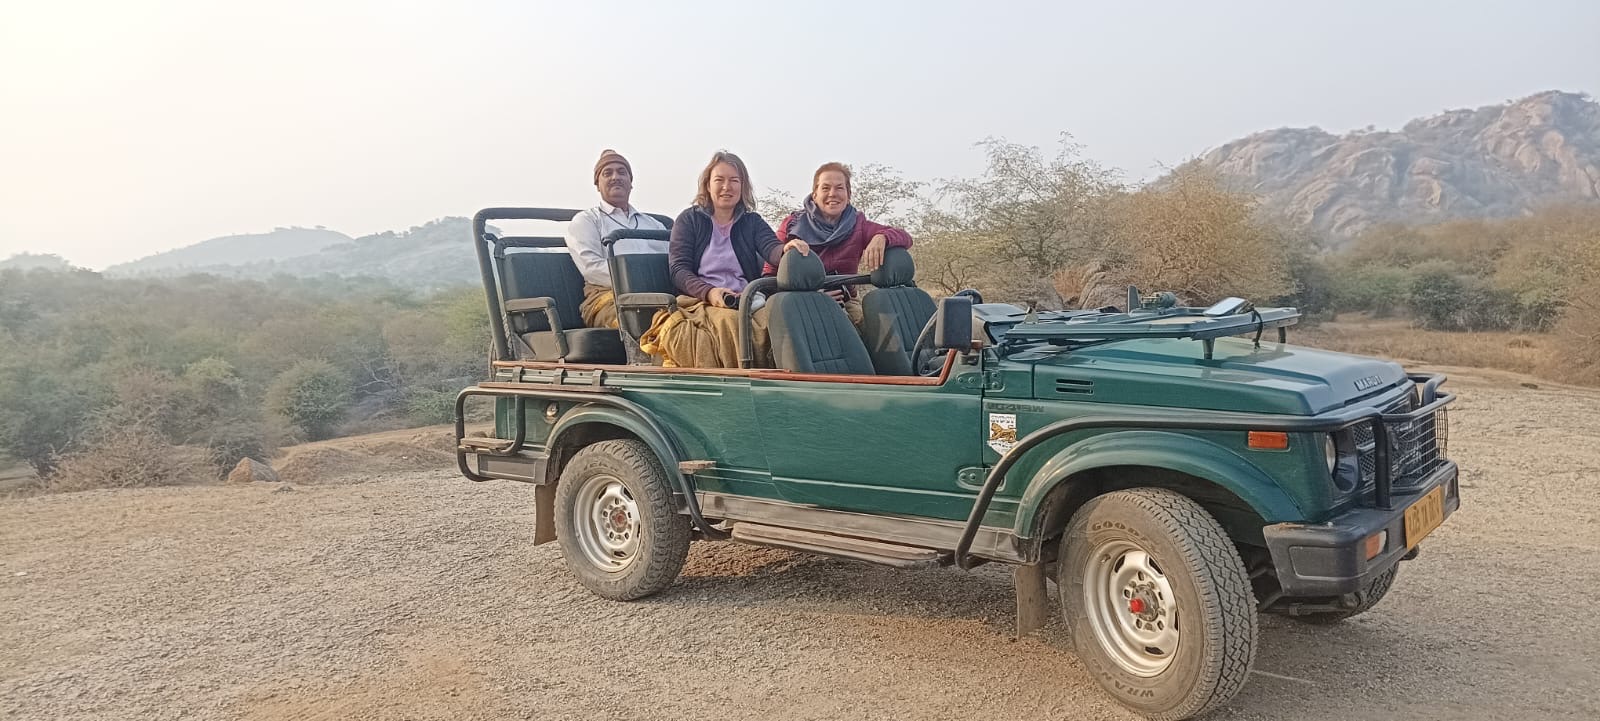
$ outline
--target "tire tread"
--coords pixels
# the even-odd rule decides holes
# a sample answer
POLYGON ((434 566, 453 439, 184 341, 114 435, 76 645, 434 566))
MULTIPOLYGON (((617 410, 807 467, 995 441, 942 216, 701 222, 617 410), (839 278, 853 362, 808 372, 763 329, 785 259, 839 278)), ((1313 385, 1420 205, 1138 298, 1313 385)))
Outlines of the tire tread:
POLYGON ((614 439, 597 442, 584 448, 575 455, 563 471, 557 494, 557 530, 568 565, 583 584, 598 595, 613 600, 636 600, 659 592, 672 585, 685 562, 692 534, 688 518, 679 514, 661 462, 647 445, 637 439, 614 439), (580 475, 596 464, 615 472, 620 470, 636 476, 641 487, 640 510, 660 536, 650 539, 640 551, 645 555, 635 561, 644 563, 643 573, 635 573, 631 570, 618 574, 608 574, 588 566, 567 544, 571 542, 570 517, 571 494, 576 492, 580 475))
POLYGON ((1205 713, 1225 703, 1244 687, 1252 670, 1258 637, 1258 620, 1254 597, 1246 570, 1235 546, 1216 520, 1195 501, 1179 493, 1166 489, 1145 487, 1116 491, 1094 498, 1080 510, 1081 515, 1105 503, 1126 503, 1136 507, 1167 532, 1184 558, 1186 567, 1204 569, 1193 578, 1201 597, 1214 596, 1219 603, 1205 610, 1204 623, 1222 643, 1210 649, 1210 655, 1202 665, 1203 675, 1195 687, 1205 691, 1164 712, 1146 714, 1157 721, 1175 721, 1205 713))

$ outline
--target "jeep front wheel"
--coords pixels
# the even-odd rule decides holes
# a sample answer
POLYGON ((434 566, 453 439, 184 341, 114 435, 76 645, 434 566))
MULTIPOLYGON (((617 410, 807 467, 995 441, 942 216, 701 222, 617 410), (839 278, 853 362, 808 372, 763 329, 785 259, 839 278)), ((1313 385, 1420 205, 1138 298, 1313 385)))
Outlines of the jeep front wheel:
POLYGON ((1094 498, 1075 513, 1062 541, 1057 583, 1076 651, 1095 679, 1122 704, 1153 719, 1186 719, 1226 702, 1245 684, 1254 658, 1257 635, 1257 616, 1250 585, 1239 554, 1216 520, 1191 499, 1166 489, 1144 488, 1114 492, 1094 498))
POLYGON ((691 537, 690 519, 677 513, 663 467, 648 446, 634 439, 597 442, 578 452, 562 471, 556 494, 556 531, 566 564, 583 585, 598 595, 613 600, 631 600, 654 594, 671 585, 685 561, 691 537))

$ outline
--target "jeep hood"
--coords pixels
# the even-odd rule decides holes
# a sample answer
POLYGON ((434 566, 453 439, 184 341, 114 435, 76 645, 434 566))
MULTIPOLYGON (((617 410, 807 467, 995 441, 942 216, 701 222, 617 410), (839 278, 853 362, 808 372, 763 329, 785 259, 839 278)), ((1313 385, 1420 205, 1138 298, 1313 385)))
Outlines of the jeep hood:
MULTIPOLYGON (((1226 338, 1216 340, 1213 360, 1203 359, 1203 342, 1186 339, 1138 339, 1058 353, 1039 353, 1034 361, 1033 398, 1230 411, 1311 415, 1343 407, 1354 401, 1383 391, 1408 380, 1404 369, 1394 362, 1265 341, 1258 350, 1249 340, 1226 338)), ((1012 360, 1028 360, 1027 352, 1012 360)))

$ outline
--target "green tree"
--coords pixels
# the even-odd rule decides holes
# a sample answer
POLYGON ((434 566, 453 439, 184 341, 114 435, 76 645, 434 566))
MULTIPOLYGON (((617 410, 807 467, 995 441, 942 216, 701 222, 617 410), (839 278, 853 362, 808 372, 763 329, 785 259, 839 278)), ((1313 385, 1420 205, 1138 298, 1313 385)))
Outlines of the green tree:
POLYGON ((268 388, 266 397, 268 408, 288 421, 314 441, 330 437, 337 423, 341 420, 349 398, 348 376, 330 362, 318 359, 305 359, 296 363, 277 377, 268 388))
POLYGON ((1413 314, 1426 328, 1442 330, 1466 330, 1466 288, 1459 277, 1443 268, 1430 268, 1418 273, 1413 279, 1410 291, 1410 306, 1413 314))
POLYGON ((212 357, 199 360, 187 366, 181 378, 180 393, 186 410, 184 427, 171 439, 176 443, 206 448, 219 471, 226 471, 245 458, 268 459, 276 449, 276 434, 263 417, 259 399, 251 397, 245 383, 227 360, 212 357))
POLYGON ((1381 266, 1364 266, 1354 269, 1335 270, 1333 304, 1335 309, 1341 311, 1361 310, 1370 311, 1376 316, 1385 317, 1408 305, 1412 286, 1412 273, 1404 268, 1381 266))
POLYGON ((27 463, 41 476, 48 476, 56 469, 57 456, 73 447, 86 420, 96 407, 93 397, 71 382, 66 375, 20 359, 0 363, 0 451, 11 457, 27 463))

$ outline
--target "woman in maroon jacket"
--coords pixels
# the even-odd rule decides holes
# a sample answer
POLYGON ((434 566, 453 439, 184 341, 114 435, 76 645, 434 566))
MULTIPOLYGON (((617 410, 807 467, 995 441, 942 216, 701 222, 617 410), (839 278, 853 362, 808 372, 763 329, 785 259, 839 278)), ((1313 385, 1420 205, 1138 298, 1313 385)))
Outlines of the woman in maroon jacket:
MULTIPOLYGON (((776 237, 786 240, 800 239, 817 252, 829 274, 850 275, 874 270, 881 265, 886 247, 910 248, 913 240, 906 231, 870 221, 851 204, 850 170, 841 163, 830 162, 822 165, 814 172, 812 192, 805 201, 803 209, 790 214, 780 224, 776 237)), ((853 323, 859 327, 862 316, 860 303, 853 288, 825 291, 842 305, 853 323)), ((765 270, 769 275, 775 269, 769 264, 765 270)))

